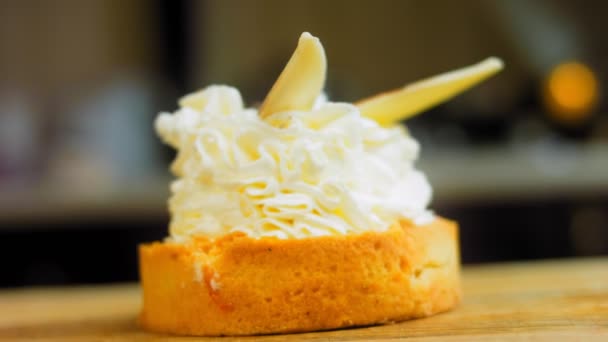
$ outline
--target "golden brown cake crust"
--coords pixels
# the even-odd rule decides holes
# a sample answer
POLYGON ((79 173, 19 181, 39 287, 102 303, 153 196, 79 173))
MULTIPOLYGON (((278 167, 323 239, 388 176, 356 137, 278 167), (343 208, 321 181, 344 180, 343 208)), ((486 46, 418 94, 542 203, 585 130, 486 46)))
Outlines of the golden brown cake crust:
POLYGON ((140 270, 143 292, 143 307, 140 317, 140 325, 152 331, 189 335, 243 335, 309 331, 398 321, 427 316, 450 309, 459 302, 461 295, 459 266, 458 230, 454 222, 440 218, 425 226, 415 226, 404 220, 385 232, 369 232, 361 234, 283 240, 272 238, 252 239, 238 232, 214 241, 199 239, 187 244, 165 243, 153 243, 140 246, 140 270))

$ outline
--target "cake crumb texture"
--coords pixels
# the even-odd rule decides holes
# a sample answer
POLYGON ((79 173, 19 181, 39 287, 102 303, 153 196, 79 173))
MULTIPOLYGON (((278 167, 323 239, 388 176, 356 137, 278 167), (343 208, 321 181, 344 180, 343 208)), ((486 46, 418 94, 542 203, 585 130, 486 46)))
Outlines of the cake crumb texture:
POLYGON ((434 222, 424 226, 416 226, 405 219, 384 232, 367 232, 360 234, 328 236, 302 239, 251 238, 242 233, 234 233, 218 239, 196 238, 187 243, 156 242, 139 246, 140 270, 143 292, 143 306, 138 322, 145 328, 152 331, 185 335, 245 335, 310 331, 399 321, 427 316, 448 310, 457 304, 461 297, 458 239, 458 229, 455 222, 438 217, 434 222))

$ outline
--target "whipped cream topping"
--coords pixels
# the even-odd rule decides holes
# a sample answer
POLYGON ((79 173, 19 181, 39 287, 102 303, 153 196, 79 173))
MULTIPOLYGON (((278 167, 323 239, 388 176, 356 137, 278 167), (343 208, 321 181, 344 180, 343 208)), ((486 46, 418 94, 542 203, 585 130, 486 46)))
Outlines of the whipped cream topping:
POLYGON ((387 230, 397 219, 408 218, 420 224, 432 221, 433 215, 427 208, 433 192, 424 174, 414 168, 413 164, 418 155, 419 145, 402 126, 382 127, 372 120, 362 117, 357 107, 346 103, 331 103, 320 97, 312 110, 276 113, 264 119, 260 118, 256 109, 246 108, 237 89, 225 86, 211 86, 180 99, 180 108, 174 113, 161 113, 155 123, 157 132, 165 142, 177 150, 177 156, 171 167, 177 178, 171 185, 172 195, 169 202, 171 216, 170 239, 182 243, 197 235, 213 238, 239 231, 253 237, 299 238, 387 230))

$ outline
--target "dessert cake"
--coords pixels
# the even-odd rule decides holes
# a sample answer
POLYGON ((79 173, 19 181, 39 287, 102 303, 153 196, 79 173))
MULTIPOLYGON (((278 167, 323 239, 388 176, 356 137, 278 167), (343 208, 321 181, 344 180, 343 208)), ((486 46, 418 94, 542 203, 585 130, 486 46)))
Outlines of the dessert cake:
POLYGON ((473 66, 441 75, 352 104, 328 101, 322 92, 325 80, 326 58, 318 38, 304 32, 293 55, 259 109, 245 107, 238 90, 227 86, 211 86, 182 98, 176 113, 160 113, 155 127, 163 140, 177 150, 177 156, 171 167, 176 179, 171 185, 169 236, 162 242, 143 244, 139 248, 143 303, 139 323, 150 331, 188 335, 246 335, 310 331, 393 322, 432 315, 453 308, 461 298, 457 223, 436 215, 428 209, 432 191, 425 175, 413 166, 419 151, 418 144, 398 122, 453 96, 497 72, 503 65, 494 57, 473 66))

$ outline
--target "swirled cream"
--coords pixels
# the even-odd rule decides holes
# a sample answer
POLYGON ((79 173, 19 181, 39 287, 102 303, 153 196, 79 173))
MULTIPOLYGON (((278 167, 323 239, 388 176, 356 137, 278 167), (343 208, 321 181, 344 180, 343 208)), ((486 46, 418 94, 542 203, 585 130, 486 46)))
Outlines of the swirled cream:
POLYGON ((252 237, 303 238, 327 235, 358 233, 368 231, 384 231, 399 218, 407 218, 422 224, 433 219, 432 213, 427 209, 432 191, 426 177, 413 166, 419 151, 419 145, 402 126, 381 127, 375 121, 362 117, 357 107, 346 103, 335 103, 319 100, 311 111, 298 111, 278 113, 264 119, 260 118, 256 109, 245 108, 238 90, 225 86, 211 86, 181 99, 179 109, 173 113, 161 113, 155 123, 157 132, 165 142, 177 150, 177 156, 171 167, 177 178, 172 184, 169 205, 171 215, 170 238, 178 243, 198 235, 214 238, 233 232, 242 232, 252 237))

